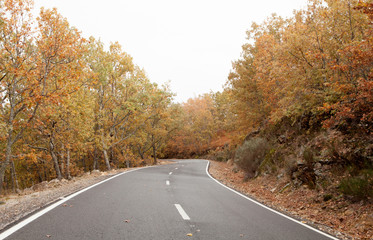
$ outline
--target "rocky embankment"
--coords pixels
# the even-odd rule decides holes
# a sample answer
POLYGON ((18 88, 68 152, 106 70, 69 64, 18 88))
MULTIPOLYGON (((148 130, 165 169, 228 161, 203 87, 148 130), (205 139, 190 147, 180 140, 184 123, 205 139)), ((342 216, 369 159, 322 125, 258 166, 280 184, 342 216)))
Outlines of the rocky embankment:
POLYGON ((237 169, 233 164, 222 162, 210 161, 210 174, 215 178, 226 185, 270 207, 293 217, 316 228, 329 233, 341 239, 359 239, 364 240, 373 239, 373 206, 372 202, 366 201, 352 202, 342 196, 330 198, 324 197, 328 195, 321 191, 313 190, 304 185, 296 186, 292 182, 284 173, 277 176, 266 175, 257 177, 248 181, 244 181, 245 174, 237 169))

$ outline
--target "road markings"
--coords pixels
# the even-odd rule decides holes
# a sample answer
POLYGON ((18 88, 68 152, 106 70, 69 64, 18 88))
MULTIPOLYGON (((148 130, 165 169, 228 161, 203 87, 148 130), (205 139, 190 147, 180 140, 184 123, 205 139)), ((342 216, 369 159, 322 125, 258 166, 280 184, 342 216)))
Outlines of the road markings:
POLYGON ((338 238, 321 231, 310 226, 297 220, 290 217, 262 204, 246 196, 227 186, 223 184, 211 176, 208 171, 210 163, 207 159, 206 161, 208 162, 206 168, 206 174, 213 180, 220 185, 231 191, 248 200, 262 207, 279 215, 288 219, 305 227, 316 232, 329 238, 334 240, 338 240, 338 238))
POLYGON ((169 175, 172 175, 172 172, 170 172, 169 175))
POLYGON ((170 183, 167 179, 166 184, 166 185, 170 185, 170 183))
POLYGON ((190 218, 181 206, 180 204, 174 204, 179 213, 182 217, 184 220, 190 220, 190 218))
POLYGON ((150 167, 142 167, 144 168, 139 168, 128 171, 114 175, 114 176, 97 183, 88 187, 77 192, 67 196, 51 205, 36 213, 20 222, 7 230, 1 233, 0 234, 0 240, 4 239, 15 232, 48 212, 55 208, 59 206, 63 203, 86 191, 99 185, 103 183, 118 177, 125 174, 142 169, 148 168, 150 167))

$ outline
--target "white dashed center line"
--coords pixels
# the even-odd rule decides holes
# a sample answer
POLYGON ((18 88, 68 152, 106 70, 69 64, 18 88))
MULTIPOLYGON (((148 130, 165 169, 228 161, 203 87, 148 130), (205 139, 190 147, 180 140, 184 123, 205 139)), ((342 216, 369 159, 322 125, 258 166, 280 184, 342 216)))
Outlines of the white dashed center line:
POLYGON ((190 220, 190 218, 181 206, 180 204, 174 204, 179 213, 182 217, 184 220, 190 220))

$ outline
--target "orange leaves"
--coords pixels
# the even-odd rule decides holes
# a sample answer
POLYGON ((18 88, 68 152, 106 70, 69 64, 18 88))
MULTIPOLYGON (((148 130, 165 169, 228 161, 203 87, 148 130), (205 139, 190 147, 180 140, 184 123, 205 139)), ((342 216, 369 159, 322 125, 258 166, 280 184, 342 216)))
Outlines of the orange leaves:
POLYGON ((184 157, 200 156, 207 153, 210 150, 222 147, 230 142, 230 140, 227 136, 227 132, 233 123, 231 113, 229 107, 229 98, 227 93, 210 93, 194 98, 188 99, 188 101, 180 106, 180 111, 177 116, 174 117, 179 125, 172 137, 168 142, 166 151, 169 157, 184 157))
POLYGON ((242 127, 242 131, 248 132, 252 129, 269 122, 275 122, 286 116, 296 117, 307 112, 323 111, 328 114, 340 115, 340 119, 336 123, 353 116, 357 119, 369 119, 372 104, 371 93, 367 84, 372 78, 372 62, 373 56, 372 43, 371 16, 370 5, 363 1, 353 1, 342 0, 338 1, 326 1, 324 5, 319 1, 312 1, 307 10, 297 11, 294 17, 286 20, 274 17, 270 18, 260 25, 254 24, 247 34, 252 43, 243 45, 242 59, 235 62, 227 84, 227 89, 232 93, 233 109, 237 117, 237 125, 242 127), (362 12, 370 16, 368 18, 362 12))

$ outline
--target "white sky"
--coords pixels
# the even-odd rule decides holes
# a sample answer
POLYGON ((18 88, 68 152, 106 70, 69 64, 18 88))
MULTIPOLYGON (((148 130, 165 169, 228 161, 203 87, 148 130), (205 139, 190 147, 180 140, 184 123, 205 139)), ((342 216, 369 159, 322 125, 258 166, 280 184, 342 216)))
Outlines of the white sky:
POLYGON ((93 36, 102 40, 108 48, 110 42, 118 41, 126 52, 132 56, 136 64, 145 69, 150 80, 162 84, 170 79, 171 83, 171 90, 178 95, 174 98, 178 102, 185 101, 189 98, 212 91, 221 91, 231 69, 231 63, 240 57, 241 47, 245 42, 245 33, 250 27, 253 21, 260 23, 274 12, 282 16, 291 16, 294 9, 299 9, 306 6, 308 0, 182 0, 43 0, 35 0, 35 10, 43 6, 49 8, 56 7, 61 14, 68 19, 69 23, 79 29, 85 37, 93 36))

